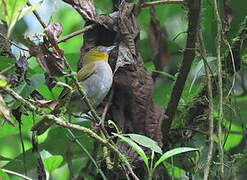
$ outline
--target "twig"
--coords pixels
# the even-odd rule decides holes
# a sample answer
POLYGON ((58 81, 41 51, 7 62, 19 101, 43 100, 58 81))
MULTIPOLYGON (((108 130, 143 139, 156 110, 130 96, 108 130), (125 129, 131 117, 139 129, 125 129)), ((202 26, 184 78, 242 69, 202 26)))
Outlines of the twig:
POLYGON ((77 78, 70 65, 64 56, 65 61, 64 61, 66 66, 67 66, 68 69, 70 74, 72 75, 71 77, 75 84, 79 92, 85 103, 91 112, 93 117, 97 124, 100 124, 101 122, 101 120, 96 111, 90 102, 89 98, 86 95, 85 97, 85 93, 84 89, 79 82, 77 78))
POLYGON ((92 130, 82 126, 69 123, 63 120, 62 118, 58 117, 55 116, 51 114, 47 114, 40 108, 35 106, 31 103, 23 98, 13 90, 7 87, 2 87, 1 89, 3 89, 6 93, 10 94, 13 98, 20 102, 22 105, 26 107, 31 111, 43 116, 45 118, 47 118, 53 120, 59 125, 63 127, 73 129, 84 132, 86 134, 94 139, 103 145, 107 147, 115 153, 116 153, 119 158, 121 162, 125 163, 129 170, 130 165, 126 157, 123 155, 121 153, 118 149, 115 144, 112 144, 107 141, 109 140, 104 139, 96 134, 92 130))
POLYGON ((14 68, 15 66, 15 64, 12 64, 12 65, 1 71, 0 74, 4 74, 8 72, 14 68))
POLYGON ((111 104, 112 99, 114 94, 114 90, 113 87, 110 93, 110 95, 108 99, 103 112, 101 118, 101 122, 102 120, 101 125, 101 129, 103 132, 106 138, 107 137, 109 136, 104 126, 105 121, 107 112, 111 104))
POLYGON ((1 169, 2 171, 7 173, 15 175, 27 180, 34 180, 26 176, 16 172, 9 170, 5 169, 1 169))
MULTIPOLYGON (((209 69, 204 60, 204 64, 207 80, 207 84, 209 103, 209 118, 208 116, 209 122, 209 150, 207 160, 206 167, 204 170, 204 180, 207 180, 208 178, 211 162, 212 158, 214 141, 213 132, 214 134, 214 124, 213 109, 214 107, 213 102, 212 87, 211 74, 209 69)), ((206 51, 203 39, 202 31, 200 30, 198 34, 198 36, 200 47, 201 54, 203 57, 203 59, 206 59, 207 55, 206 56, 206 51)))
POLYGON ((124 167, 121 163, 121 167, 124 169, 126 177, 127 180, 130 180, 130 178, 127 171, 126 170, 125 165, 124 167))
MULTIPOLYGON (((36 17, 39 22, 44 29, 46 28, 46 24, 44 23, 39 15, 35 9, 33 12, 33 13, 36 17)), ((27 4, 28 6, 32 6, 30 2, 28 0, 27 4)))
POLYGON ((183 91, 186 80, 191 68, 191 66, 195 56, 195 45, 199 22, 200 17, 201 1, 202 0, 190 0, 189 2, 188 0, 188 5, 189 9, 188 18, 189 23, 188 24, 188 32, 186 48, 184 52, 183 63, 181 68, 179 74, 172 91, 171 98, 168 104, 167 109, 165 113, 168 117, 167 119, 162 121, 162 128, 164 148, 166 148, 167 144, 167 140, 169 139, 168 134, 170 128, 172 123, 173 118, 175 114, 182 92, 183 91))
POLYGON ((135 174, 133 171, 131 166, 129 165, 131 164, 126 164, 126 166, 130 173, 134 179, 135 180, 139 180, 139 179, 135 174))
POLYGON ((182 31, 184 32, 180 32, 171 40, 174 41, 181 35, 187 33, 187 31, 182 31))
POLYGON ((187 5, 187 3, 188 2, 179 0, 175 0, 173 1, 160 1, 146 2, 141 4, 142 9, 143 8, 157 5, 173 4, 180 4, 187 5))
POLYGON ((67 40, 73 37, 83 33, 92 29, 96 26, 96 24, 92 24, 90 25, 89 25, 78 31, 72 33, 66 36, 65 36, 57 41, 57 43, 65 42, 67 40))
POLYGON ((19 127, 19 133, 21 144, 22 150, 23 160, 24 172, 26 176, 27 174, 27 169, 26 164, 27 166, 26 159, 26 155, 24 143, 23 138, 22 131, 22 127, 21 129, 22 125, 21 122, 18 121, 19 127))
POLYGON ((233 54, 232 49, 228 41, 226 40, 228 39, 224 39, 224 41, 227 45, 229 49, 230 54, 232 62, 233 69, 234 73, 233 76, 233 80, 232 85, 229 91, 227 97, 226 95, 226 99, 229 97, 234 87, 236 79, 236 69, 235 62, 233 54))
POLYGON ((0 32, 0 36, 6 40, 11 44, 24 51, 30 52, 29 51, 29 50, 21 47, 14 42, 9 39, 6 37, 1 33, 0 32))
POLYGON ((72 138, 73 138, 74 142, 84 151, 91 160, 95 166, 99 171, 99 172, 104 180, 105 180, 107 179, 103 172, 97 164, 93 157, 92 156, 88 151, 80 142, 75 136, 71 130, 69 129, 67 129, 67 130, 72 138))
POLYGON ((237 117, 236 112, 231 106, 232 105, 226 104, 224 105, 229 108, 231 113, 231 115, 229 119, 229 122, 228 131, 225 132, 224 141, 223 146, 222 144, 223 148, 224 148, 228 138, 229 137, 232 126, 232 119, 234 119, 237 117), (232 116, 232 112, 234 114, 234 118, 232 116))
POLYGON ((218 129, 218 144, 219 150, 220 168, 220 179, 224 179, 224 152, 222 144, 222 126, 221 126, 223 119, 223 101, 222 76, 222 71, 221 56, 220 52, 221 53, 220 49, 221 47, 221 41, 222 25, 220 16, 218 10, 217 0, 214 0, 213 6, 214 12, 216 19, 217 27, 216 44, 217 62, 218 69, 217 70, 218 79, 219 97, 219 112, 218 129))

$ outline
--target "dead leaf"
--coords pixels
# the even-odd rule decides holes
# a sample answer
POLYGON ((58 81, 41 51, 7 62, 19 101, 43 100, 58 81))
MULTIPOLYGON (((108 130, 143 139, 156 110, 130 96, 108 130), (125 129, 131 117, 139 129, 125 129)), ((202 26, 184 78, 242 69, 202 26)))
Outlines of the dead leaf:
POLYGON ((45 75, 46 85, 47 85, 49 90, 51 91, 56 85, 57 82, 59 81, 58 78, 57 78, 53 76, 49 76, 46 72, 45 75))
POLYGON ((16 75, 12 74, 6 74, 6 77, 8 81, 10 88, 16 87, 18 84, 19 83, 18 78, 16 75))
MULTIPOLYGON (((151 18, 149 26, 148 36, 151 47, 153 51, 153 60, 156 70, 162 71, 165 65, 167 65, 169 62, 170 55, 167 47, 165 34, 163 33, 159 22, 156 18, 155 12, 153 7, 150 7, 150 12, 151 18)), ((156 72, 153 77, 156 78, 158 75, 156 72)))
POLYGON ((223 20, 224 25, 223 32, 223 36, 225 39, 227 34, 230 30, 230 26, 232 19, 232 8, 230 6, 230 1, 228 0, 224 0, 223 3, 224 7, 223 20))
POLYGON ((18 81, 20 82, 25 79, 28 84, 30 83, 30 79, 29 81, 26 77, 26 75, 28 68, 28 63, 27 59, 25 55, 22 56, 21 54, 18 60, 17 60, 15 64, 16 70, 15 72, 20 75, 20 77, 18 81))
POLYGON ((14 127, 15 127, 15 125, 12 121, 11 119, 9 110, 1 94, 0 95, 0 117, 4 118, 8 123, 14 127))
POLYGON ((33 99, 44 100, 45 100, 44 96, 37 90, 34 90, 30 95, 33 99))
POLYGON ((69 4, 82 16, 85 21, 95 21, 96 19, 96 13, 95 9, 94 2, 93 0, 62 0, 65 2, 69 4))
POLYGON ((134 60, 133 56, 128 48, 124 46, 124 43, 122 43, 119 45, 118 52, 118 56, 115 67, 114 72, 115 73, 118 69, 120 67, 124 67, 124 65, 131 64, 135 64, 135 60, 134 60))
POLYGON ((56 100, 34 100, 31 99, 28 101, 32 102, 32 103, 37 105, 42 108, 49 108, 50 110, 54 110, 56 106, 58 103, 56 100))
POLYGON ((135 15, 133 13, 134 7, 134 3, 128 3, 124 1, 122 1, 120 6, 119 9, 119 18, 118 22, 119 30, 122 36, 123 40, 127 46, 130 50, 133 55, 136 55, 136 49, 134 39, 139 35, 140 31, 139 25, 135 19, 135 15))
POLYGON ((58 22, 54 24, 51 24, 47 27, 45 28, 45 32, 49 40, 49 41, 51 44, 57 51, 60 55, 63 55, 64 53, 64 51, 58 47, 57 40, 58 42, 58 38, 61 34, 63 30, 62 25, 61 26, 60 22, 58 22))
POLYGON ((12 113, 16 120, 21 124, 22 122, 21 121, 21 117, 24 113, 24 115, 28 115, 28 113, 20 106, 15 109, 12 109, 12 113))
POLYGON ((49 48, 49 43, 46 41, 44 41, 44 42, 38 45, 32 46, 30 48, 32 52, 30 53, 36 57, 37 61, 43 70, 50 76, 62 76, 65 74, 64 71, 64 63, 65 59, 64 59, 63 55, 59 54, 55 48, 53 51, 50 51, 49 48))

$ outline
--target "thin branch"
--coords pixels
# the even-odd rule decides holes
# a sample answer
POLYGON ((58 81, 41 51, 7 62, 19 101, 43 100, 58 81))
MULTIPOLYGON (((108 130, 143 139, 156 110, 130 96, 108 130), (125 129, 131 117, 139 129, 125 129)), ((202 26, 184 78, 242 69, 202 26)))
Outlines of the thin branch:
MULTIPOLYGON (((39 22, 44 29, 46 28, 46 24, 44 23, 39 15, 35 9, 33 12, 33 13, 36 17, 39 22)), ((30 2, 28 0, 27 4, 28 6, 32 6, 30 2)))
MULTIPOLYGON (((208 116, 209 122, 209 144, 209 150, 207 160, 206 167, 204 170, 204 180, 207 180, 208 178, 212 158, 214 141, 213 132, 214 134, 214 124, 213 109, 214 107, 213 102, 212 85, 211 75, 209 68, 205 62, 204 60, 204 64, 207 80, 207 84, 209 103, 209 118, 208 116)), ((202 31, 200 30, 198 34, 198 36, 200 47, 201 54, 203 57, 203 59, 206 59, 207 55, 206 56, 206 51, 203 39, 202 31)))
POLYGON ((188 2, 179 0, 175 0, 173 1, 157 1, 149 2, 145 2, 141 4, 141 8, 149 7, 157 5, 161 5, 172 4, 180 4, 187 5, 187 3, 188 2))
POLYGON ((0 32, 0 36, 6 40, 11 44, 24 51, 30 52, 29 51, 29 50, 21 47, 14 42, 9 39, 6 37, 1 33, 0 32))
POLYGON ((26 156, 25 147, 23 139, 22 130, 21 126, 22 128, 22 123, 18 121, 19 127, 19 134, 21 143, 22 151, 23 158, 23 162, 24 172, 26 176, 27 174, 27 169, 26 156))
POLYGON ((226 99, 229 97, 234 87, 236 79, 236 69, 235 62, 233 54, 232 49, 228 41, 226 40, 228 39, 224 39, 224 41, 227 45, 229 49, 230 54, 232 62, 233 69, 234 73, 233 76, 233 80, 232 85, 229 91, 227 97, 226 95, 226 99))
POLYGON ((92 29, 96 26, 96 24, 93 24, 89 25, 78 31, 72 33, 66 36, 65 36, 56 42, 59 43, 64 42, 69 39, 73 37, 81 34, 92 29))
POLYGON ((196 37, 198 29, 199 21, 200 18, 201 0, 189 0, 188 3, 189 10, 188 17, 188 34, 187 39, 186 48, 184 52, 183 63, 180 69, 180 70, 179 74, 172 91, 171 98, 169 102, 165 113, 168 117, 167 119, 162 121, 162 129, 164 144, 164 148, 166 148, 167 144, 167 140, 169 139, 168 134, 170 128, 173 120, 174 115, 175 115, 179 100, 180 100, 184 87, 186 80, 191 68, 191 66, 195 56, 195 49, 196 37))
POLYGON ((101 120, 99 116, 94 108, 90 102, 89 98, 86 95, 85 97, 85 93, 84 89, 78 80, 70 65, 64 56, 65 61, 64 61, 66 66, 67 66, 68 69, 70 74, 72 75, 71 77, 75 84, 77 89, 78 89, 79 92, 85 103, 91 112, 93 117, 97 124, 100 124, 101 122, 101 120))
POLYGON ((108 133, 105 128, 104 125, 106 117, 106 115, 111 104, 114 93, 114 91, 112 87, 109 98, 108 99, 103 112, 101 118, 101 122, 102 120, 101 125, 101 129, 103 132, 106 138, 107 137, 109 136, 108 133))
POLYGON ((133 171, 131 166, 129 165, 131 164, 126 164, 126 166, 130 173, 134 179, 135 180, 139 180, 139 179, 135 174, 133 171))
POLYGON ((90 129, 87 128, 82 126, 73 124, 65 121, 62 118, 58 117, 57 117, 51 114, 47 114, 40 108, 35 106, 31 103, 23 98, 13 90, 7 87, 1 87, 0 89, 2 89, 7 93, 13 97, 15 99, 20 102, 20 103, 31 111, 43 116, 45 118, 51 119, 52 120, 56 122, 56 124, 66 128, 74 129, 80 131, 81 131, 94 139, 103 145, 107 147, 115 153, 116 153, 119 158, 121 162, 125 163, 128 169, 131 168, 131 167, 127 159, 124 155, 122 155, 115 144, 111 144, 108 140, 104 139, 98 135, 90 129))
POLYGON ((5 74, 11 70, 15 67, 15 64, 12 64, 12 65, 1 71, 0 74, 5 74))
POLYGON ((219 112, 218 129, 218 144, 219 150, 220 168, 220 179, 224 179, 224 152, 222 144, 222 124, 221 126, 223 119, 223 90, 222 85, 223 87, 222 78, 222 72, 221 55, 221 49, 220 51, 221 45, 221 41, 222 25, 221 20, 218 9, 217 0, 214 0, 213 6, 214 12, 216 19, 216 25, 217 23, 216 29, 217 27, 216 44, 217 62, 218 69, 217 70, 218 79, 219 97, 219 112))
POLYGON ((105 180, 107 179, 103 172, 94 159, 87 149, 83 146, 73 133, 70 129, 67 129, 67 130, 72 138, 73 138, 74 142, 86 153, 89 158, 93 163, 94 165, 97 169, 101 175, 104 180, 105 180))

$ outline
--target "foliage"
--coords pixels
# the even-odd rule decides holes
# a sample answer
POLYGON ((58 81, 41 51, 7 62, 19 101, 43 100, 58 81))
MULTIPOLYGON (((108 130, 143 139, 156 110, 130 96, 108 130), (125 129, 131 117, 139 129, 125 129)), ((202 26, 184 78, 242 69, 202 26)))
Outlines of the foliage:
MULTIPOLYGON (((208 122, 208 100, 205 68, 201 54, 197 51, 189 76, 186 81, 168 137, 170 151, 163 152, 157 142, 145 136, 132 133, 126 134, 112 133, 133 147, 143 160, 143 164, 147 169, 150 178, 155 174, 155 169, 162 164, 166 166, 170 175, 177 179, 187 175, 199 179, 203 178, 209 150, 208 137, 209 133, 208 122), (141 147, 146 147, 153 152, 150 158, 141 147), (200 150, 200 154, 192 153, 181 153, 200 150), (159 160, 154 159, 154 151, 157 156, 159 160)), ((232 47, 240 39, 244 39, 239 53, 241 68, 237 73, 229 73, 227 68, 230 61, 226 62, 230 50, 222 40, 221 57, 223 63, 224 95, 223 109, 224 116, 222 125, 223 129, 224 161, 226 165, 224 175, 228 179, 246 178, 246 120, 247 114, 246 109, 247 103, 246 77, 247 79, 246 66, 247 58, 246 34, 238 34, 246 27, 243 23, 246 18, 247 7, 246 0, 230 1, 230 6, 233 11, 230 29, 226 37, 232 47), (233 86, 232 93, 228 96, 231 86, 233 86)), ((160 24, 160 32, 165 35, 165 42, 169 56, 169 64, 157 70, 153 60, 155 54, 149 41, 150 15, 149 7, 142 8, 137 18, 140 28, 140 45, 139 50, 144 61, 144 65, 150 74, 158 73, 158 75, 154 82, 154 91, 153 98, 155 102, 166 109, 168 105, 182 62, 183 55, 186 45, 188 21, 187 17, 188 7, 177 4, 154 6, 156 17, 160 24)), ((72 131, 76 138, 71 138, 71 134, 60 127, 55 126, 38 138, 39 150, 48 153, 49 157, 42 157, 45 169, 51 179, 69 179, 69 168, 73 169, 74 177, 81 176, 93 179, 92 175, 101 174, 106 165, 103 159, 109 156, 115 156, 104 151, 103 147, 99 146, 94 139, 80 132, 72 131), (80 143, 94 157, 89 157, 88 153, 81 148, 80 143), (68 158, 68 151, 71 151, 72 157, 68 158), (92 159, 96 160, 91 164, 92 159)), ((17 22, 24 22, 28 25, 28 29, 38 34, 44 33, 40 25, 32 25, 38 21, 29 12, 36 10, 47 13, 48 8, 53 7, 53 12, 49 11, 48 15, 40 17, 48 24, 51 15, 52 21, 61 23, 64 29, 62 37, 81 29, 85 22, 75 10, 69 7, 63 2, 57 2, 57 6, 51 1, 46 1, 30 6, 26 6, 27 0, 2 0, 0 4, 0 19, 6 21, 9 27, 6 38, 11 40, 15 33, 14 29, 17 22)), ((27 111, 27 114, 23 115, 21 123, 15 122, 16 128, 4 122, 0 130, 0 179, 11 179, 16 176, 5 172, 1 169, 6 169, 25 174, 23 155, 18 126, 21 130, 25 149, 26 167, 28 177, 36 178, 36 167, 37 153, 32 153, 33 141, 30 130, 35 119, 36 123, 42 117, 34 112, 27 111)), ((215 36, 216 38, 216 23, 211 2, 202 0, 200 26, 204 39, 207 56, 206 60, 211 69, 214 101, 214 138, 213 159, 209 179, 215 179, 219 173, 218 158, 218 142, 217 131, 219 99, 216 74, 217 70, 215 36)), ((26 75, 27 80, 17 85, 12 89, 25 99, 30 99, 36 89, 45 99, 56 99, 62 90, 60 86, 66 84, 65 77, 58 77, 62 82, 50 91, 45 83, 46 79, 41 68, 34 57, 28 60, 29 66, 26 75)), ((59 44, 74 71, 76 71, 77 61, 80 56, 80 48, 83 43, 83 35, 80 35, 59 44)), ((95 4, 97 15, 111 13, 115 2, 108 0, 96 0, 95 4)), ((15 65, 16 59, 0 55, 0 71, 15 65)), ((5 95, 4 99, 10 110, 19 107, 20 103, 9 95, 5 95)), ((72 117, 71 122, 91 129, 91 122, 72 117)), ((7 86, 6 81, 0 77, 0 87, 7 86)), ((220 3, 219 10, 223 17, 224 5, 220 3)), ((15 47, 13 51, 16 57, 19 56, 19 49, 15 47)), ((10 74, 19 75, 14 70, 10 70, 10 74)), ((118 164, 118 157, 115 162, 110 162, 114 165, 118 164)), ((24 34, 29 32, 23 32, 21 39, 25 39, 24 34)), ((11 113, 11 119, 16 119, 11 113)), ((16 41, 19 45, 24 43, 16 41)), ((111 136, 110 141, 115 139, 111 136)), ((21 32, 22 28, 17 30, 21 32)))
POLYGON ((195 151, 199 150, 195 148, 184 147, 176 148, 168 151, 163 154, 157 143, 151 139, 145 136, 140 135, 136 134, 127 134, 123 136, 123 135, 118 134, 114 133, 113 134, 118 137, 122 140, 126 142, 133 148, 134 148, 137 152, 142 158, 145 164, 148 171, 148 179, 151 180, 154 172, 157 167, 158 166, 167 159, 178 154, 181 154, 185 152, 195 151), (150 149, 152 152, 150 163, 148 162, 148 158, 146 154, 145 153, 139 145, 146 147, 150 149), (154 158, 154 154, 155 152, 160 154, 162 155, 155 163, 153 162, 154 158), (135 141, 139 144, 138 146, 134 141, 135 141), (124 136, 129 136, 131 138, 126 137, 124 136))

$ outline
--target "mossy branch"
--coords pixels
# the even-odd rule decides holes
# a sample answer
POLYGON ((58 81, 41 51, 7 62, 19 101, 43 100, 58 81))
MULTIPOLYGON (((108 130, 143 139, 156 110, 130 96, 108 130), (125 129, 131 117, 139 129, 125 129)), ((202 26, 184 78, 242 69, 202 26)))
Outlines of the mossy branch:
POLYGON ((3 87, 5 88, 0 88, 10 95, 24 106, 31 111, 50 119, 55 121, 57 125, 67 128, 74 129, 80 131, 81 131, 94 139, 103 145, 107 147, 112 151, 119 157, 120 161, 126 164, 128 168, 130 165, 126 157, 120 152, 115 144, 111 144, 108 140, 102 138, 92 131, 92 130, 82 126, 73 124, 68 122, 65 122, 62 118, 58 117, 55 116, 51 114, 47 114, 40 108, 35 106, 31 103, 23 98, 13 90, 7 87, 3 87))

